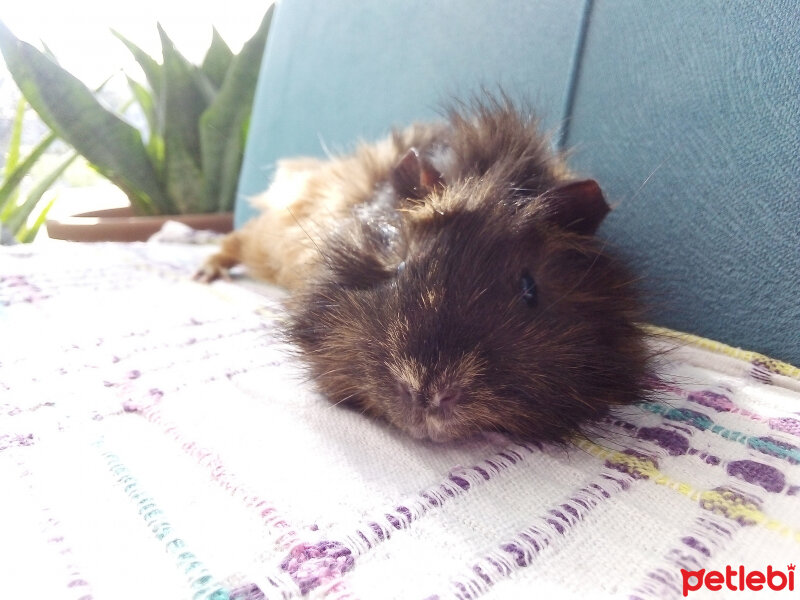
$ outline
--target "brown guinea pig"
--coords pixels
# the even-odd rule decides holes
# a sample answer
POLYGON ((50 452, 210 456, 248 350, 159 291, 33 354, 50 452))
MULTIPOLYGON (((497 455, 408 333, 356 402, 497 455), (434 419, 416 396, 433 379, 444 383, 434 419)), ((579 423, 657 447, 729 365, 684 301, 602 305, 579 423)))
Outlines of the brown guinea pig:
POLYGON ((643 334, 637 324, 641 309, 630 272, 593 234, 609 209, 596 182, 575 180, 530 116, 520 112, 506 97, 488 96, 448 110, 446 122, 410 127, 377 144, 360 146, 352 155, 328 160, 302 159, 280 162, 273 184, 261 198, 262 214, 223 240, 221 249, 199 272, 197 278, 209 282, 240 262, 253 274, 291 289, 289 338, 298 346, 317 386, 333 403, 342 403, 389 422, 416 438, 447 442, 485 431, 505 433, 522 440, 563 441, 613 406, 642 400, 647 357, 643 334))

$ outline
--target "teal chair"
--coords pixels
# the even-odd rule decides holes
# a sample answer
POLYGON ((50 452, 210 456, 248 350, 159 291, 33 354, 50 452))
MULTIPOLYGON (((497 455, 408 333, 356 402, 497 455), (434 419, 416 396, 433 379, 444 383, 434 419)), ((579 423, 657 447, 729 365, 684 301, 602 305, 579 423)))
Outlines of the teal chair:
POLYGON ((799 4, 774 0, 745 2, 677 0, 667 3, 577 0, 424 2, 420 0, 385 0, 380 2, 280 0, 261 72, 239 191, 236 220, 239 226, 254 214, 245 199, 268 186, 277 158, 296 155, 320 155, 352 149, 355 140, 380 138, 392 126, 437 117, 437 108, 449 98, 469 95, 483 87, 503 89, 538 106, 543 123, 561 148, 572 148, 574 169, 598 179, 614 209, 598 232, 631 259, 643 276, 651 307, 649 322, 697 334, 800 365, 800 68, 799 4))

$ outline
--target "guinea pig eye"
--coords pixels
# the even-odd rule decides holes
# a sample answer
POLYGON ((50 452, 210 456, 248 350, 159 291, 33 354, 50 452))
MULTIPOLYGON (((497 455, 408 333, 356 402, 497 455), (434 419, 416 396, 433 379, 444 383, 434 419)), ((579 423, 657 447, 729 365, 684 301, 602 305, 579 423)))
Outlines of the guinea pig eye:
POLYGON ((401 261, 397 266, 396 269, 396 274, 399 275, 404 271, 406 266, 405 261, 401 261))
POLYGON ((520 280, 521 298, 530 307, 536 306, 537 301, 537 289, 536 284, 532 276, 528 272, 524 272, 520 280))

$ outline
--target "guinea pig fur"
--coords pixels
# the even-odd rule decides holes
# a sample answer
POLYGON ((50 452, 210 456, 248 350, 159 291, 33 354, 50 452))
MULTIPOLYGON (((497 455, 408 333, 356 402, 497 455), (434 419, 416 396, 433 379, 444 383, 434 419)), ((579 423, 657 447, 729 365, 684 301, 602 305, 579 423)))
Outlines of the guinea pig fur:
POLYGON ((319 390, 333 403, 348 405, 392 424, 415 438, 446 441, 468 437, 479 432, 500 432, 528 441, 564 441, 614 406, 643 400, 648 356, 639 322, 641 310, 632 272, 593 234, 609 210, 596 181, 577 180, 538 129, 537 121, 505 97, 486 96, 448 109, 444 122, 413 125, 376 144, 362 144, 351 155, 328 159, 296 159, 279 162, 274 182, 259 200, 262 214, 222 240, 220 252, 209 259, 196 278, 209 282, 240 262, 254 275, 290 289, 288 337, 298 348, 319 390))

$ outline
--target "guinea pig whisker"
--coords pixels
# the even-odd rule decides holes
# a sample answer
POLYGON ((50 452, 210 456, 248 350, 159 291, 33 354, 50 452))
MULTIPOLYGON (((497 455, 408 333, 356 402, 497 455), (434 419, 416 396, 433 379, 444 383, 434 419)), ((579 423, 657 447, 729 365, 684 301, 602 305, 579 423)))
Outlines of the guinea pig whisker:
POLYGON ((344 367, 340 367, 342 368, 335 368, 315 375, 315 379, 320 379, 318 378, 324 377, 331 374, 336 373, 347 371, 348 369, 344 367))
POLYGON ((290 215, 297 225, 306 236, 316 249, 319 254, 321 259, 330 267, 332 266, 328 258, 322 251, 319 246, 316 242, 306 230, 292 211, 287 205, 286 209, 290 215))
POLYGON ((328 408, 329 409, 334 408, 345 402, 346 402, 351 399, 357 395, 358 391, 357 391, 336 402, 331 404, 328 408))
POLYGON ((662 160, 650 173, 644 180, 639 187, 630 198, 623 200, 622 203, 631 202, 635 200, 648 184, 650 180, 655 174, 667 161, 669 157, 662 160))

